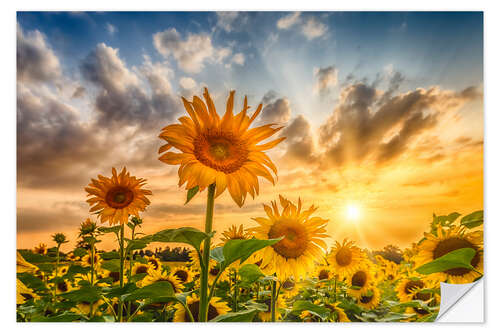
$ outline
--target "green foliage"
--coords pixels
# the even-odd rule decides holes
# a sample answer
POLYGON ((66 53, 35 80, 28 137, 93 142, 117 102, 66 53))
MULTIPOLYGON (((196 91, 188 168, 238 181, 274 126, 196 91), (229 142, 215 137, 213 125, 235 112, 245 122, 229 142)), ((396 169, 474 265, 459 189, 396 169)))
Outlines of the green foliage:
POLYGON ((299 300, 295 302, 294 301, 293 306, 291 312, 296 314, 300 314, 303 311, 308 311, 324 320, 327 318, 330 313, 330 311, 326 307, 314 304, 310 301, 303 300, 299 300))
POLYGON ((79 289, 68 292, 58 295, 71 301, 78 302, 85 302, 94 303, 100 299, 100 291, 98 287, 92 286, 83 286, 79 289))
POLYGON ((483 210, 479 210, 472 213, 463 217, 461 220, 461 225, 466 226, 466 227, 471 229, 476 227, 482 225, 484 221, 483 210))
POLYGON ((230 240, 224 245, 223 250, 224 261, 222 263, 223 267, 227 267, 234 262, 238 260, 242 263, 247 259, 255 252, 268 246, 274 245, 276 243, 280 241, 283 237, 279 238, 266 240, 252 239, 242 240, 240 239, 230 240))
POLYGON ((185 204, 189 203, 193 197, 197 194, 199 190, 199 186, 195 186, 187 191, 187 196, 185 204))
POLYGON ((258 311, 255 309, 247 309, 249 310, 244 310, 236 312, 230 312, 223 315, 220 315, 210 321, 215 322, 251 322, 257 313, 258 311))
POLYGON ((241 284, 244 285, 250 285, 255 282, 260 278, 265 276, 257 265, 253 264, 246 264, 239 268, 239 269, 238 273, 241 279, 241 284))
POLYGON ((442 272, 450 269, 457 268, 467 268, 473 270, 473 268, 470 263, 476 252, 473 248, 462 248, 450 252, 436 259, 415 269, 418 273, 427 275, 438 272, 442 272))
POLYGON ((122 299, 125 301, 129 301, 140 300, 148 298, 169 297, 174 297, 174 292, 171 283, 167 281, 160 281, 152 284, 139 289, 135 290, 131 293, 122 295, 122 299))

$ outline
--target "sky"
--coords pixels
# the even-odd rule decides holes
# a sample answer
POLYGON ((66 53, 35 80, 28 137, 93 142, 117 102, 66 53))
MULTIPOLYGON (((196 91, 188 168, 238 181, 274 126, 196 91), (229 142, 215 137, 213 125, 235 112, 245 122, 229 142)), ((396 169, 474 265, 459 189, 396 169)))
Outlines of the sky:
MULTIPOLYGON (((75 244, 78 225, 90 216, 84 187, 99 174, 110 176, 112 167, 127 167, 131 174, 148 180, 147 188, 152 190, 151 204, 142 215, 144 233, 185 226, 203 228, 206 193, 201 193, 185 206, 186 189, 178 188, 177 168, 158 161, 159 131, 185 113, 180 96, 190 99, 207 87, 221 115, 230 91, 236 89, 235 108, 240 110, 245 94, 251 107, 265 106, 255 124, 274 123, 285 127, 275 136, 286 136, 286 140, 268 153, 278 167, 278 181, 275 186, 261 179, 261 194, 239 209, 226 192, 216 200, 214 226, 218 236, 232 224, 256 227, 251 218, 265 215, 262 204, 278 199, 280 193, 294 202, 300 196, 304 206, 318 205, 317 215, 329 220, 327 230, 330 244, 348 237, 364 248, 379 249, 391 243, 404 248, 422 237, 434 214, 469 213, 483 208, 483 14, 478 12, 17 12, 17 248, 29 248, 41 242, 50 243, 50 234, 63 231, 71 241, 62 248, 69 251, 75 244)), ((111 236, 103 238, 102 249, 117 246, 111 236)))

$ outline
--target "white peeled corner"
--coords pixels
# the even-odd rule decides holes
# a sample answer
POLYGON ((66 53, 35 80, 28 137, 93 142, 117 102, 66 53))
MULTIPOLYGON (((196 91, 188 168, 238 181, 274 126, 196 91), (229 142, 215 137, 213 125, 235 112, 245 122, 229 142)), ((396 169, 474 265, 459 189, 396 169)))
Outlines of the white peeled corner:
POLYGON ((441 283, 441 300, 440 309, 435 322, 462 322, 477 323, 484 322, 484 283, 482 278, 475 282, 467 284, 455 284, 441 283))

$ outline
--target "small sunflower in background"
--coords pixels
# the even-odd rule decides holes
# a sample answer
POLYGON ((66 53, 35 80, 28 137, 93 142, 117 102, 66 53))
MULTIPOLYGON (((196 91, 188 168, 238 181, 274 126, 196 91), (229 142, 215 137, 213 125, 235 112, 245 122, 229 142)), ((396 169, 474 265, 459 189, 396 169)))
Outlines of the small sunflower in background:
POLYGON ((194 277, 194 273, 191 269, 186 266, 179 266, 172 268, 171 275, 177 277, 179 281, 183 284, 189 283, 193 281, 194 277))
MULTIPOLYGON (((259 311, 258 316, 262 322, 270 322, 271 320, 271 298, 266 298, 263 302, 267 307, 267 311, 259 311)), ((276 320, 280 319, 282 315, 279 309, 282 309, 286 307, 286 304, 282 295, 278 295, 276 302, 275 310, 276 320)))
POLYGON ((73 252, 71 252, 66 255, 66 260, 69 261, 79 261, 81 259, 78 255, 77 257, 73 252))
POLYGON ((153 269, 161 272, 163 267, 162 266, 160 259, 158 258, 154 255, 150 256, 145 256, 146 260, 147 258, 147 263, 151 264, 153 269))
POLYGON ((425 233, 425 238, 418 248, 418 254, 414 257, 416 268, 434 260, 452 251, 464 248, 473 248, 476 252, 470 263, 476 271, 466 268, 455 268, 444 271, 445 272, 434 273, 442 281, 454 284, 470 283, 482 276, 483 270, 483 231, 471 232, 467 232, 465 227, 453 227, 445 229, 438 225, 437 231, 437 235, 430 233, 425 233))
MULTIPOLYGON (((226 302, 221 301, 220 297, 212 297, 209 304, 208 309, 208 313, 207 320, 209 321, 217 317, 217 316, 225 314, 231 310, 228 306, 226 302)), ((200 300, 196 294, 192 294, 191 296, 187 296, 186 301, 187 306, 192 314, 194 321, 197 322, 199 315, 199 304, 200 300)), ((191 322, 190 318, 183 305, 178 303, 175 305, 174 322, 191 322)))
MULTIPOLYGON (((92 258, 90 254, 87 254, 81 258, 81 262, 82 266, 89 267, 92 265, 92 258)), ((94 267, 100 267, 100 266, 102 263, 102 259, 100 255, 96 253, 94 255, 94 267)))
POLYGON ((330 317, 329 315, 328 321, 333 322, 350 322, 350 321, 345 312, 341 307, 339 307, 340 302, 335 302, 337 303, 326 303, 325 305, 331 312, 330 317))
POLYGON ((43 255, 47 254, 48 248, 46 244, 44 243, 39 243, 39 245, 35 246, 33 250, 34 253, 43 255))
POLYGON ((23 304, 27 301, 31 299, 39 299, 40 297, 30 288, 29 288, 24 284, 23 284, 21 280, 17 279, 16 280, 16 304, 18 305, 23 304))
MULTIPOLYGON (((320 322, 321 320, 322 319, 312 312, 307 310, 305 310, 300 313, 299 318, 302 319, 303 322, 320 322)), ((317 299, 313 301, 313 304, 318 305, 320 304, 320 300, 318 299, 317 299)))
POLYGON ((411 277, 400 280, 396 286, 395 290, 400 301, 401 302, 407 302, 412 300, 415 294, 419 292, 424 289, 427 289, 428 287, 425 279, 421 279, 416 277, 411 277))
POLYGON ((391 282, 393 282, 399 279, 400 274, 399 273, 399 265, 391 261, 388 261, 386 265, 382 268, 382 271, 384 275, 384 280, 391 282))
POLYGON ((135 262, 133 266, 131 272, 132 275, 148 273, 150 270, 154 270, 154 267, 152 263, 145 263, 135 262))
POLYGON ((156 282, 165 281, 170 283, 175 294, 176 293, 181 293, 184 287, 177 277, 173 276, 173 275, 166 272, 161 272, 157 270, 150 270, 145 278, 141 281, 137 282, 137 286, 141 288, 152 284, 156 282))
POLYGON ((263 109, 261 103, 251 117, 247 115, 249 107, 245 96, 242 112, 233 115, 234 91, 231 91, 227 102, 225 114, 221 118, 218 114, 206 87, 203 94, 205 101, 194 95, 192 102, 182 98, 184 105, 189 117, 183 116, 178 119, 181 124, 174 124, 164 127, 159 137, 167 142, 159 150, 159 160, 170 165, 180 165, 178 172, 179 176, 179 186, 186 184, 186 190, 198 186, 201 192, 212 183, 216 184, 216 198, 227 189, 238 206, 242 207, 248 193, 253 197, 259 193, 259 186, 258 177, 267 178, 273 185, 275 181, 271 172, 277 174, 276 166, 264 152, 274 147, 286 138, 279 138, 263 144, 259 144, 279 131, 282 127, 273 128, 274 124, 268 124, 249 129, 250 126, 263 109), (180 152, 170 152, 172 148, 176 149, 180 152))
POLYGON ((146 184, 146 179, 131 176, 124 166, 119 175, 114 167, 112 170, 112 177, 110 178, 98 175, 98 180, 92 178, 85 190, 90 198, 87 201, 90 207, 90 212, 97 212, 100 218, 102 223, 109 222, 110 225, 127 223, 130 215, 139 215, 139 212, 144 211, 150 202, 146 195, 152 195, 152 191, 141 188, 146 184))
MULTIPOLYGON (((108 270, 104 270, 102 277, 104 279, 110 279, 111 286, 112 285, 119 285, 120 283, 120 272, 117 272, 108 270)), ((124 281, 126 280, 126 276, 124 273, 124 281)))
POLYGON ((334 275, 331 269, 328 265, 317 265, 312 276, 318 280, 318 282, 324 282, 329 280, 333 278, 335 276, 334 275))
MULTIPOLYGON (((55 285, 57 292, 57 294, 65 293, 70 291, 74 289, 70 282, 66 280, 56 283, 55 285)), ((52 284, 49 284, 49 288, 50 286, 51 290, 54 286, 53 282, 52 284)))
POLYGON ((335 273, 339 275, 340 279, 346 278, 354 273, 358 268, 366 259, 365 254, 356 246, 355 246, 353 241, 347 241, 347 239, 344 239, 341 245, 337 240, 327 259, 332 268, 335 273))
POLYGON ((90 306, 92 305, 93 312, 94 316, 102 316, 102 311, 101 313, 100 308, 104 303, 103 299, 99 299, 99 300, 95 302, 81 301, 77 303, 75 308, 72 309, 76 311, 76 312, 86 316, 90 313, 90 306))
POLYGON ((380 301, 380 293, 379 289, 375 287, 371 287, 363 292, 361 292, 357 298, 357 304, 366 309, 374 309, 379 305, 380 301))
POLYGON ((291 298, 297 295, 300 289, 299 284, 293 277, 288 277, 285 281, 281 283, 281 290, 286 298, 291 298))
POLYGON ((361 265, 347 280, 348 284, 351 288, 349 289, 349 293, 354 296, 357 297, 369 289, 373 285, 374 279, 370 267, 367 265, 361 265))
MULTIPOLYGON (((435 307, 440 305, 440 296, 438 293, 422 292, 416 292, 412 298, 412 300, 418 300, 422 301, 426 303, 428 307, 435 307)), ((421 307, 407 307, 405 311, 407 313, 413 313, 417 314, 418 317, 422 317, 429 314, 429 310, 427 310, 421 307)))
POLYGON ((314 269, 314 261, 320 258, 324 257, 327 246, 325 242, 322 238, 328 237, 325 228, 328 220, 318 217, 310 217, 318 209, 313 204, 308 210, 302 210, 302 203, 299 197, 297 206, 280 195, 279 197, 282 211, 280 212, 276 201, 272 201, 270 206, 263 204, 267 217, 262 217, 252 218, 260 225, 249 230, 255 232, 256 239, 271 239, 283 237, 280 241, 257 252, 262 260, 262 266, 272 265, 272 270, 277 274, 279 280, 283 281, 288 277, 292 276, 298 279, 305 276, 314 269))
POLYGON ((252 238, 252 234, 243 228, 243 227, 242 223, 238 228, 236 225, 231 225, 228 229, 222 232, 221 242, 220 246, 224 245, 226 243, 230 240, 243 240, 252 238))

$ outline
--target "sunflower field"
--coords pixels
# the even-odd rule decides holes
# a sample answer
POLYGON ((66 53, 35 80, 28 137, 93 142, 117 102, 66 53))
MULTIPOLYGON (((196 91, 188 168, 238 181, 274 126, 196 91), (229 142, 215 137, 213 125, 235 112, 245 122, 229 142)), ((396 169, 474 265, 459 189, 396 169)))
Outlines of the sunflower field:
POLYGON ((254 197, 259 194, 259 176, 275 184, 278 170, 265 152, 283 141, 284 137, 261 143, 281 130, 272 124, 250 127, 261 111, 262 104, 250 116, 245 98, 242 112, 233 115, 234 90, 230 93, 224 115, 220 117, 206 88, 203 100, 195 95, 191 101, 182 98, 188 116, 179 117, 179 123, 166 126, 159 135, 166 143, 159 148, 159 160, 169 165, 178 165, 179 185, 186 188, 186 203, 206 190, 206 214, 204 231, 189 227, 163 230, 150 235, 139 232, 144 222, 140 216, 150 203, 146 180, 132 176, 125 167, 119 172, 113 167, 111 177, 99 175, 84 189, 88 195, 89 212, 94 214, 80 225, 78 246, 67 254, 59 250, 68 240, 62 232, 52 235, 53 248, 41 243, 32 250, 17 250, 17 322, 73 322, 77 321, 122 322, 357 322, 434 321, 439 311, 440 299, 440 283, 468 283, 483 277, 483 211, 478 211, 462 216, 458 213, 434 217, 420 241, 403 250, 400 260, 361 248, 348 239, 331 242, 325 228, 329 221, 318 216, 314 205, 308 206, 299 199, 295 202, 282 195, 263 207, 262 214, 245 223, 222 231, 220 239, 215 237, 214 204, 217 197, 227 190, 236 204, 243 207, 247 195, 254 197), (163 262, 156 256, 139 256, 137 251, 159 243, 185 244, 191 249, 188 262, 163 262), (99 244, 105 235, 115 235, 119 247, 112 251, 101 251, 99 244))

